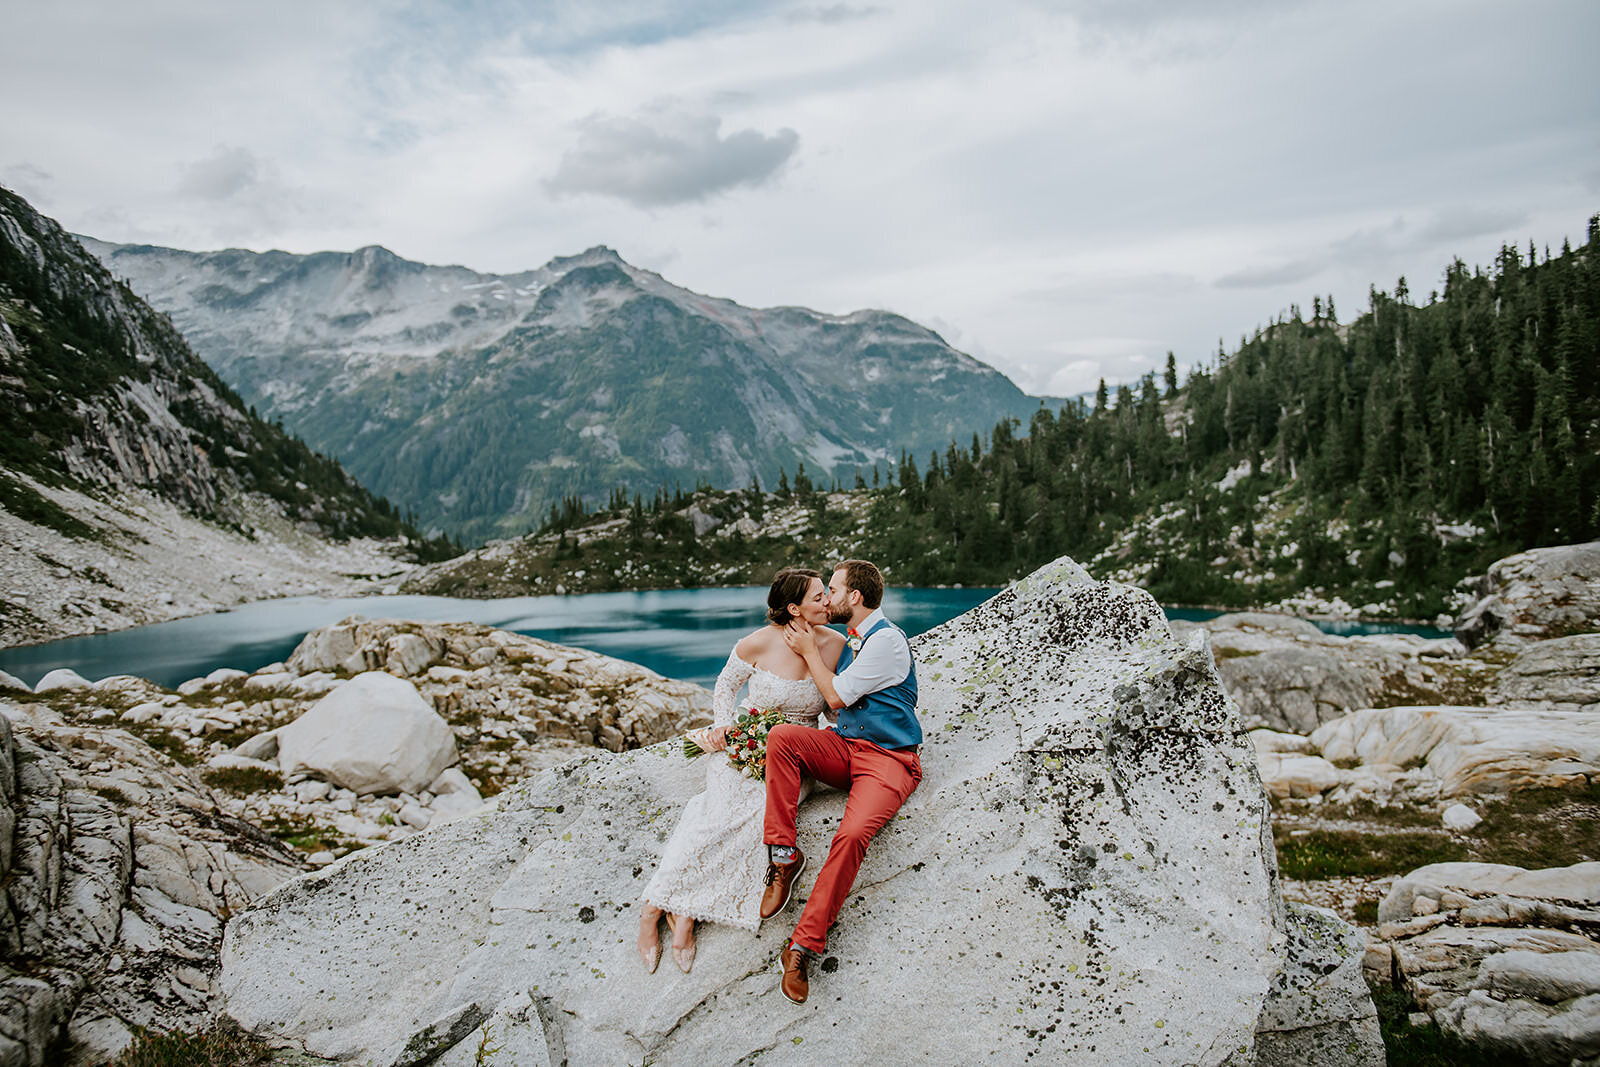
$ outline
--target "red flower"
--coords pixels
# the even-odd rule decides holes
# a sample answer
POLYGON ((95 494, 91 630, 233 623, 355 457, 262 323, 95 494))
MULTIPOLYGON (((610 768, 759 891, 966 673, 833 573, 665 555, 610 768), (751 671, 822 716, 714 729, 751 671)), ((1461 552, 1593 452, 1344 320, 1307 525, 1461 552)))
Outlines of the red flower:
POLYGON ((753 749, 757 747, 757 742, 753 739, 746 742, 746 747, 749 749, 753 749))

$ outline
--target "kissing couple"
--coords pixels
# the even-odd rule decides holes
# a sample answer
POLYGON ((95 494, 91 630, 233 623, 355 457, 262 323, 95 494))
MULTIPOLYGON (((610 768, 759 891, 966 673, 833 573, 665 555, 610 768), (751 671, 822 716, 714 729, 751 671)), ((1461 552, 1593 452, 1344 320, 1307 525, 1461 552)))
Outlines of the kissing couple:
POLYGON ((672 956, 681 970, 689 972, 695 953, 694 926, 697 921, 717 922, 752 931, 785 908, 808 860, 796 841, 796 814, 811 779, 849 792, 844 814, 796 927, 782 949, 782 993, 797 1004, 807 999, 809 962, 825 951, 827 934, 849 894, 874 834, 889 821, 919 784, 921 728, 916 715, 917 685, 908 640, 882 613, 883 578, 875 564, 848 559, 835 567, 826 585, 817 571, 790 567, 778 573, 769 589, 767 623, 737 642, 713 689, 714 721, 702 748, 722 750, 738 713, 737 694, 748 684, 747 707, 781 712, 785 721, 767 735, 765 783, 745 776, 725 758, 708 760, 705 789, 689 801, 643 893, 637 948, 647 969, 653 973, 663 953, 659 925, 664 917, 672 933, 672 956), (829 622, 848 624, 848 638, 825 626, 829 622))

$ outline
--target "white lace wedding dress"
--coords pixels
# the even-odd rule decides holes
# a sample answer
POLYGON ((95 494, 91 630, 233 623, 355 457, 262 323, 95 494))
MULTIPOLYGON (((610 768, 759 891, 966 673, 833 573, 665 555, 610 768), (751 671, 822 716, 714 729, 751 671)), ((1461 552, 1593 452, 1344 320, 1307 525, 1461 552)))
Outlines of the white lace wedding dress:
MULTIPOLYGON (((665 847, 662 859, 642 895, 644 902, 672 913, 753 931, 758 927, 761 891, 767 860, 763 846, 766 785, 738 774, 721 751, 700 757, 707 762, 706 789, 690 800, 665 847)), ((788 722, 814 727, 826 703, 811 679, 789 680, 753 666, 731 654, 714 688, 714 726, 732 725, 740 706, 782 711, 788 722), (742 706, 736 702, 737 694, 748 680, 749 696, 742 706)))

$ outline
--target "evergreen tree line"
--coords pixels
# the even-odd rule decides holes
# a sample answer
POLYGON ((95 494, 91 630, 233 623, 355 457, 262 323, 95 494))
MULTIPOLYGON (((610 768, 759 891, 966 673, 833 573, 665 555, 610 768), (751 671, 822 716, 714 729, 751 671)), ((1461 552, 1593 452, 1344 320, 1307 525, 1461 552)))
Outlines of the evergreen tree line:
MULTIPOLYGON (((1309 317, 1297 306, 1180 380, 1171 352, 1163 372, 1051 411, 1042 407, 1027 426, 1004 420, 988 436, 918 459, 904 454, 880 490, 855 482, 873 498, 867 550, 906 584, 1004 582, 1065 553, 1087 562, 1129 530, 1122 559, 1104 564, 1145 563, 1144 583, 1165 600, 1196 603, 1255 603, 1308 586, 1365 592, 1388 588, 1413 615, 1438 611, 1455 580, 1512 551, 1600 537, 1600 266, 1595 255, 1600 216, 1593 218, 1583 247, 1542 254, 1504 246, 1490 269, 1470 269, 1457 258, 1443 273, 1442 288, 1417 301, 1403 277, 1390 293, 1371 288, 1367 310, 1341 325, 1331 298, 1314 297, 1309 317), (1250 586, 1231 576, 1253 570, 1250 586)), ((779 478, 779 495, 812 504, 816 531, 827 533, 826 498, 801 469, 779 478)), ((558 513, 564 527, 582 519, 582 500, 574 497, 558 513)), ((687 506, 682 492, 657 494, 654 508, 687 506)))

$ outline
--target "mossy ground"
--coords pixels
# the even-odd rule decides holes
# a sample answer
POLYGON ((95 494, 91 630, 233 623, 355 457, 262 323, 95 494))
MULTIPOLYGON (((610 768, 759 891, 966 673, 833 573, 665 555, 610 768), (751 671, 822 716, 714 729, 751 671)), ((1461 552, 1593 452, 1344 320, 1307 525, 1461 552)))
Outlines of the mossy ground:
POLYGON ((1600 781, 1574 788, 1521 790, 1504 796, 1478 798, 1472 802, 1484 821, 1465 834, 1454 834, 1441 827, 1437 811, 1409 806, 1381 808, 1367 801, 1348 806, 1280 808, 1273 823, 1282 876, 1298 880, 1405 873, 1429 862, 1472 861, 1510 864, 1527 868, 1553 867, 1600 859, 1600 781))

